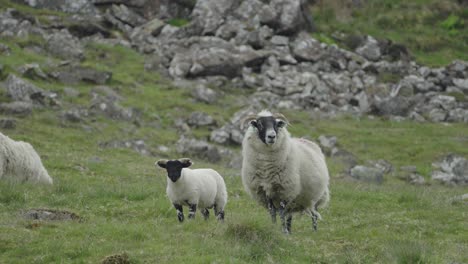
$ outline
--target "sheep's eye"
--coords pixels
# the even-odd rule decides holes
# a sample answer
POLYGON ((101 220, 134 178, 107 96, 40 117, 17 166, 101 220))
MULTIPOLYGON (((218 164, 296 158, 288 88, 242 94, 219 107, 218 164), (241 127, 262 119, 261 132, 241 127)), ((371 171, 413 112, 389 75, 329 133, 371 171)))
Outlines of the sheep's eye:
POLYGON ((278 120, 277 125, 279 128, 284 127, 286 123, 283 121, 279 121, 278 120))

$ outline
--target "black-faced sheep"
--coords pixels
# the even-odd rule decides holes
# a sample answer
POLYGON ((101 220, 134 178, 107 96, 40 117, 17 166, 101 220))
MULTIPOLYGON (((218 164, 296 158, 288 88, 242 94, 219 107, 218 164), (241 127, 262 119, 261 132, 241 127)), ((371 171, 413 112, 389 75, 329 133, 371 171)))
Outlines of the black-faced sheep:
POLYGON ((0 179, 4 179, 16 183, 20 183, 28 181, 36 183, 52 184, 54 182, 44 167, 39 156, 32 146, 29 143, 21 141, 15 141, 0 132, 0 179))
POLYGON ((243 162, 242 167, 242 180, 245 190, 256 200, 270 211, 272 221, 276 222, 276 211, 279 210, 284 233, 291 233, 292 212, 306 212, 312 217, 313 229, 317 230, 317 220, 320 216, 316 209, 327 205, 329 198, 329 175, 324 155, 318 145, 305 139, 292 138, 286 128, 288 121, 282 114, 274 114, 265 110, 254 116, 247 117, 245 123, 249 122, 249 127, 245 134, 242 145, 243 162))
POLYGON ((212 169, 188 169, 193 164, 191 160, 187 158, 183 158, 176 160, 158 160, 155 165, 160 167, 166 169, 168 178, 167 181, 167 195, 177 211, 178 220, 181 222, 184 220, 183 205, 189 206, 189 218, 194 218, 197 207, 202 209, 201 213, 206 220, 209 216, 208 208, 213 208, 216 216, 218 220, 224 220, 224 209, 227 202, 227 193, 225 183, 223 179, 219 173, 212 169))

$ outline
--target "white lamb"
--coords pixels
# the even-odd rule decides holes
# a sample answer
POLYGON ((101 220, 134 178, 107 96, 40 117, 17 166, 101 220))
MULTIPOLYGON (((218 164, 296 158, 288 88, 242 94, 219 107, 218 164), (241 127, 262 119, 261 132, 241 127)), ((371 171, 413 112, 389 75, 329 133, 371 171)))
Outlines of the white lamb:
POLYGON ((166 191, 170 200, 177 211, 178 219, 181 223, 184 219, 182 204, 189 206, 189 218, 195 218, 197 207, 202 208, 202 214, 206 220, 209 216, 208 208, 213 208, 217 219, 223 221, 224 219, 224 209, 227 202, 227 193, 225 183, 223 179, 219 173, 212 169, 188 169, 193 164, 191 160, 187 158, 182 158, 177 160, 159 160, 154 164, 167 170, 168 178, 166 191))
POLYGON ((51 184, 54 182, 44 167, 39 156, 34 149, 29 143, 21 141, 15 141, 0 132, 0 178, 1 180, 5 179, 16 183, 20 183, 28 181, 38 183, 51 184))
POLYGON ((317 230, 317 219, 321 217, 316 208, 327 206, 329 199, 329 175, 324 155, 318 145, 305 139, 292 138, 286 128, 288 121, 282 114, 274 114, 265 110, 254 116, 247 117, 244 123, 248 121, 250 125, 245 134, 242 145, 243 162, 242 167, 242 180, 245 190, 256 200, 270 211, 272 221, 276 223, 276 210, 279 209, 284 233, 291 233, 292 212, 305 212, 311 216, 314 230, 317 230))

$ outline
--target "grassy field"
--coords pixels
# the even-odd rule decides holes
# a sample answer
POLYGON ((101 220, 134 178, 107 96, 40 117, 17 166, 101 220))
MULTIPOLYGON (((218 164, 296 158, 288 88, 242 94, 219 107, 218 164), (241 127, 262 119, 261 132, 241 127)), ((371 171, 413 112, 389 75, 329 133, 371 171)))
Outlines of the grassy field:
MULTIPOLYGON (((342 173, 342 164, 332 159, 328 160, 331 176, 331 204, 322 214, 318 232, 313 232, 310 218, 299 215, 294 217, 292 235, 282 235, 279 224, 273 226, 267 212, 252 201, 243 190, 239 170, 226 168, 223 164, 210 164, 196 158, 194 168, 213 167, 225 177, 229 195, 225 223, 217 223, 213 216, 207 222, 198 214, 195 220, 178 224, 176 214, 165 194, 166 179, 165 172, 155 168, 154 163, 158 158, 179 157, 176 153, 157 152, 154 157, 142 156, 132 150, 99 148, 99 143, 117 139, 143 139, 149 147, 171 146, 179 139, 173 119, 187 116, 193 111, 202 111, 212 115, 221 125, 244 105, 235 90, 223 89, 224 96, 212 105, 194 103, 188 90, 176 88, 157 74, 143 70, 145 57, 126 48, 92 44, 87 47, 83 65, 114 72, 110 85, 124 98, 122 105, 142 109, 141 126, 122 121, 110 120, 99 115, 80 123, 63 122, 60 118, 61 110, 37 109, 28 117, 19 119, 16 129, 0 131, 14 139, 28 141, 36 148, 54 181, 54 186, 15 185, 0 181, 0 263, 97 263, 107 256, 125 253, 132 263, 468 263, 468 203, 453 199, 467 192, 467 188, 443 186, 430 181, 431 163, 440 157, 452 152, 468 157, 468 126, 464 124, 442 124, 395 122, 379 119, 345 117, 329 120, 315 119, 308 112, 288 111, 284 113, 293 125, 290 129, 293 135, 315 139, 321 134, 337 136, 340 146, 354 154, 362 164, 369 160, 385 159, 395 166, 412 165, 432 184, 423 186, 411 186, 387 174, 383 184, 378 185, 353 181, 342 173), (79 221, 38 221, 25 219, 22 213, 35 207, 70 211, 81 217, 79 221)), ((16 69, 23 64, 37 62, 46 72, 55 59, 29 52, 24 47, 30 44, 43 45, 44 40, 33 37, 25 39, 0 39, 0 43, 10 46, 11 55, 1 57, 5 73, 17 73, 16 69)), ((63 110, 73 105, 88 107, 92 86, 85 84, 71 86, 81 93, 78 98, 60 97, 63 110)), ((29 80, 42 88, 62 94, 65 85, 53 82, 29 80)), ((210 130, 200 128, 191 131, 197 138, 207 138, 210 130)), ((0 89, 0 102, 8 101, 4 89, 0 89)), ((240 147, 231 147, 236 152, 240 147)))

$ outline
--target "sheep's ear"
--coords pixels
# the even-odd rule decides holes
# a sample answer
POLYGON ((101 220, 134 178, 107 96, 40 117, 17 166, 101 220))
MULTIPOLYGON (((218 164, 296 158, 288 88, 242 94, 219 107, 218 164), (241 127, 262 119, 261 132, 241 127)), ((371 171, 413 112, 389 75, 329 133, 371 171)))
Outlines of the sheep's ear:
POLYGON ((286 127, 284 126, 289 125, 289 121, 287 119, 283 114, 279 113, 275 113, 273 116, 275 117, 278 127, 286 127))
POLYGON ((160 160, 156 162, 155 161, 155 165, 165 169, 166 167, 166 163, 169 161, 165 159, 161 159, 163 160, 160 160))
POLYGON ((188 158, 183 158, 179 159, 179 160, 182 164, 184 168, 191 167, 189 166, 193 165, 193 162, 188 158))
MULTIPOLYGON (((253 122, 257 123, 256 122, 256 115, 250 115, 246 116, 246 117, 242 119, 241 124, 241 129, 245 129, 243 128, 246 127, 246 124, 253 125, 253 122)), ((256 126, 255 124, 254 126, 256 126)))
POLYGON ((251 125, 256 128, 258 128, 258 125, 256 120, 252 120, 248 123, 251 125))

